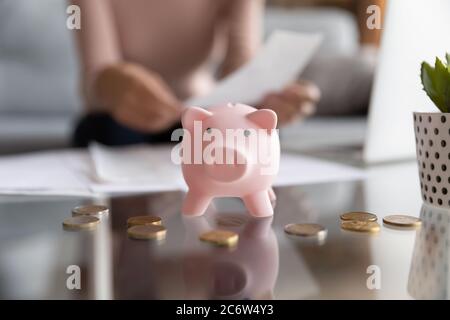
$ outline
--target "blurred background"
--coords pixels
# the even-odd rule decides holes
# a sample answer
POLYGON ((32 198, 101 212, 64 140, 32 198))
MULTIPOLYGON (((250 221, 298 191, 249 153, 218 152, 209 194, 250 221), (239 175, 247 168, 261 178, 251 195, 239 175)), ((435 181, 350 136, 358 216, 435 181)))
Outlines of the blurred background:
MULTIPOLYGON (((67 9, 68 3, 64 0, 1 0, 0 5, 0 154, 8 154, 20 152, 68 147, 75 123, 84 110, 79 87, 79 73, 77 52, 72 34, 66 27, 67 9)), ((316 117, 360 116, 365 114, 369 101, 377 50, 379 44, 381 30, 370 30, 366 27, 367 7, 373 3, 384 9, 385 0, 267 0, 265 9, 264 30, 265 37, 277 28, 304 32, 321 32, 324 36, 324 40, 318 53, 300 77, 315 82, 322 91, 322 98, 316 110, 316 117)), ((303 124, 299 123, 291 126, 290 130, 296 130, 303 124)))

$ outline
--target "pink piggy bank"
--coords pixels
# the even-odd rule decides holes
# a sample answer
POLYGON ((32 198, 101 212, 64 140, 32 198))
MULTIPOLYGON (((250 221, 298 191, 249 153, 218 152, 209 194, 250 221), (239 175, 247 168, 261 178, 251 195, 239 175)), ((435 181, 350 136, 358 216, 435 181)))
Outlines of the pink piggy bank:
POLYGON ((275 195, 271 187, 272 183, 278 172, 280 155, 280 148, 279 137, 276 129, 277 121, 276 113, 268 109, 256 109, 246 104, 230 104, 205 109, 194 107, 187 108, 182 116, 182 123, 184 132, 181 150, 182 172, 189 189, 183 203, 182 214, 190 216, 199 216, 203 214, 214 197, 240 197, 243 201, 250 214, 256 217, 265 217, 273 215, 272 203, 275 199, 275 195))

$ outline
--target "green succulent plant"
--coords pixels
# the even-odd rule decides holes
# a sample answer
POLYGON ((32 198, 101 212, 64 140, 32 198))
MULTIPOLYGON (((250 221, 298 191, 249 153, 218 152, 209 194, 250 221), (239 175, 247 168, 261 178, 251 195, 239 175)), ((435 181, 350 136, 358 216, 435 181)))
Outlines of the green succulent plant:
POLYGON ((421 79, 423 86, 424 91, 426 92, 429 97, 442 113, 448 113, 450 109, 450 55, 448 52, 446 55, 446 63, 442 62, 439 58, 436 58, 435 65, 433 68, 429 63, 423 61, 421 68, 421 79))

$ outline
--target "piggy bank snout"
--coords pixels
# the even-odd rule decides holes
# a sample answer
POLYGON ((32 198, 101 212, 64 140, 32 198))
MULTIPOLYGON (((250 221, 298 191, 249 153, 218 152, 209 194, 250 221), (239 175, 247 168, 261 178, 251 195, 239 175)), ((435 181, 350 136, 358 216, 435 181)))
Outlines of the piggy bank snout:
POLYGON ((247 170, 248 166, 248 159, 246 155, 242 152, 238 150, 229 148, 217 148, 211 158, 204 165, 206 173, 208 176, 215 180, 223 182, 230 182, 235 181, 239 179, 244 176, 247 170))

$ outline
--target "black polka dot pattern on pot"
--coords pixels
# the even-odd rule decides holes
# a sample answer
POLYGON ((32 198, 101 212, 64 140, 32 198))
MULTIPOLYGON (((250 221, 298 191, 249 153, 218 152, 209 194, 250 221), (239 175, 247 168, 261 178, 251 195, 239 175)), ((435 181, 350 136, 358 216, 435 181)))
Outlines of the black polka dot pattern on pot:
POLYGON ((426 203, 445 208, 450 208, 450 118, 450 114, 436 113, 414 113, 414 122, 416 149, 422 198, 426 203))

